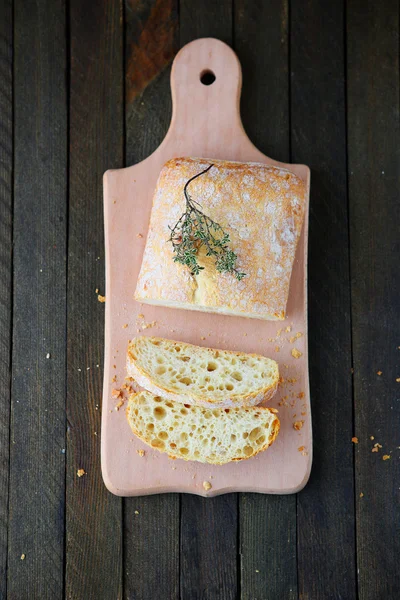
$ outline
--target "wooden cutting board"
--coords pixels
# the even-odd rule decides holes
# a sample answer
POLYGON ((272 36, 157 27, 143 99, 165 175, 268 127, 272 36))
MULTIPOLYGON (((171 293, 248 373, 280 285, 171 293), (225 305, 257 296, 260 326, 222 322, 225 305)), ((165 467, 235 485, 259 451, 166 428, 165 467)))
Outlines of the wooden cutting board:
POLYGON ((106 258, 106 292, 105 353, 101 448, 102 471, 105 484, 110 491, 121 496, 143 495, 167 492, 187 492, 209 497, 235 491, 283 494, 299 492, 308 481, 312 461, 312 439, 308 372, 307 293, 308 194, 303 230, 298 246, 291 281, 286 321, 271 322, 143 305, 136 302, 133 297, 143 254, 156 181, 164 163, 172 157, 187 156, 243 161, 253 161, 287 168, 303 179, 309 188, 309 170, 306 166, 280 163, 265 156, 250 142, 241 123, 239 106, 241 86, 241 68, 235 53, 225 44, 215 39, 200 39, 185 46, 174 59, 171 76, 173 113, 169 131, 158 149, 141 163, 124 169, 107 171, 104 176, 104 203, 106 258), (159 336, 211 347, 263 354, 278 361, 283 380, 276 395, 269 405, 278 409, 281 422, 281 431, 275 444, 267 451, 249 460, 221 466, 214 466, 171 459, 145 445, 132 435, 125 414, 127 393, 123 392, 123 398, 112 397, 112 390, 121 388, 125 375, 125 357, 128 341, 139 334, 159 336), (212 484, 207 493, 203 486, 205 480, 212 484), (293 348, 302 354, 297 359, 292 354, 293 348))

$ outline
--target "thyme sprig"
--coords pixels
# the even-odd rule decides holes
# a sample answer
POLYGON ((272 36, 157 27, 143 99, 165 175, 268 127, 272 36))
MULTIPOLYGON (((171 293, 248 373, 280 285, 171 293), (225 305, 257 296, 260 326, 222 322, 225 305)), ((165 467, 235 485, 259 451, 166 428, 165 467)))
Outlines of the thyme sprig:
POLYGON ((203 245, 206 249, 206 256, 214 256, 217 271, 223 273, 232 273, 239 282, 246 274, 240 271, 236 267, 237 255, 229 248, 230 236, 221 226, 200 210, 202 206, 191 197, 188 191, 188 186, 193 180, 209 171, 213 167, 213 163, 203 171, 197 174, 187 181, 184 187, 184 194, 186 202, 185 211, 174 226, 169 228, 171 232, 169 240, 173 245, 174 261, 187 266, 190 270, 192 275, 197 275, 205 268, 199 264, 197 258, 199 250, 203 245))

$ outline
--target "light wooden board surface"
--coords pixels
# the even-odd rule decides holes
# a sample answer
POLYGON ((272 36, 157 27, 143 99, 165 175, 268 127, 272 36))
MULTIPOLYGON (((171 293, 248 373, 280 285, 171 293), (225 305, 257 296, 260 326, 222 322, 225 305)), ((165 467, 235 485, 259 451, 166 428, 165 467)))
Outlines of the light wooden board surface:
POLYGON ((291 281, 286 321, 272 322, 178 310, 138 304, 133 298, 144 249, 154 190, 159 173, 165 162, 172 157, 191 156, 241 161, 254 161, 288 168, 302 178, 309 188, 309 169, 305 166, 280 163, 265 156, 251 143, 243 129, 239 108, 241 84, 241 68, 235 53, 224 43, 211 38, 197 40, 184 47, 175 58, 171 75, 173 114, 169 131, 159 148, 143 162, 125 169, 107 171, 104 177, 104 199, 106 262, 106 315, 104 381, 102 415, 101 453, 103 478, 108 489, 116 495, 129 496, 171 492, 194 493, 208 497, 234 491, 246 491, 281 494, 294 493, 303 488, 309 477, 312 458, 312 441, 308 368, 307 333, 307 269, 308 199, 303 229, 297 250, 291 281), (170 460, 167 456, 149 448, 133 436, 126 420, 125 404, 117 410, 117 401, 110 392, 124 383, 126 350, 129 340, 139 334, 160 336, 212 347, 264 354, 277 360, 284 382, 269 405, 278 409, 282 427, 278 439, 268 451, 246 461, 220 466, 214 466, 180 460, 170 460), (203 85, 200 79, 203 71, 211 70, 217 79, 210 85, 203 85), (294 421, 305 421, 300 431, 293 428, 294 421), (296 347, 303 355, 296 359, 290 353, 296 347), (203 481, 209 481, 213 486, 207 493, 203 487, 203 481), (153 324, 150 328, 142 330, 142 324, 153 324), (289 340, 297 334, 302 334, 294 342, 289 340), (142 449, 146 452, 143 457, 137 451, 142 449))

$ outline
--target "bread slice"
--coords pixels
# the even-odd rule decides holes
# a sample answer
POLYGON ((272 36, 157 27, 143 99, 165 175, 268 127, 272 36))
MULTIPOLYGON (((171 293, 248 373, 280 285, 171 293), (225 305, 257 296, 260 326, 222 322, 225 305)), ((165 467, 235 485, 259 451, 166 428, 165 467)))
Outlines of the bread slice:
POLYGON ((269 400, 274 394, 277 388, 279 377, 278 365, 275 361, 256 354, 248 354, 211 349, 161 338, 140 336, 134 339, 128 347, 127 360, 127 371, 143 388, 170 400, 190 404, 215 407, 245 407, 257 405, 264 400, 269 400))
POLYGON ((247 459, 267 449, 277 437, 280 426, 278 417, 271 409, 262 407, 223 409, 211 409, 198 406, 182 405, 144 391, 130 395, 127 411, 127 417, 133 433, 147 444, 161 452, 167 453, 170 457, 221 465, 229 462, 247 459))

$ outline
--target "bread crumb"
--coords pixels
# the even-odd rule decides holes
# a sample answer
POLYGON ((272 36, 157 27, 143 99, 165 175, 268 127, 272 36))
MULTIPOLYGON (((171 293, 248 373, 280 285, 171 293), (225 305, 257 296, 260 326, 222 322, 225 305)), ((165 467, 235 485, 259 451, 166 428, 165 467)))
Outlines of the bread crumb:
POLYGON ((279 411, 275 408, 271 408, 269 409, 271 413, 277 414, 279 411))
POLYGON ((206 339, 205 336, 200 336, 202 337, 199 339, 204 340, 206 339))
POLYGON ((280 337, 280 336, 282 332, 282 328, 278 330, 276 336, 279 337, 280 337))
POLYGON ((387 460, 391 458, 391 456, 386 454, 387 455, 383 455, 382 460, 386 461, 387 460))
POLYGON ((25 560, 26 556, 24 553, 22 553, 20 558, 21 560, 25 560))
POLYGON ((289 333, 290 331, 291 333, 292 327, 290 325, 286 327, 285 332, 289 333))
POLYGON ((139 238, 143 238, 143 234, 139 233, 138 233, 135 235, 139 238))
POLYGON ((116 204, 117 200, 115 199, 113 199, 113 204, 116 204))
POLYGON ((400 377, 398 378, 396 378, 396 382, 400 383, 400 377))
POLYGON ((370 440, 374 440, 375 439, 373 435, 371 435, 370 438, 370 440))
POLYGON ((148 329, 154 327, 157 323, 157 321, 152 321, 152 322, 144 324, 141 327, 142 330, 148 329))
POLYGON ((113 388, 111 393, 114 398, 118 398, 122 396, 122 393, 120 389, 114 388, 113 388))
POLYGON ((364 497, 364 494, 361 492, 359 496, 360 498, 364 497))
POLYGON ((261 572, 257 569, 255 569, 255 572, 257 573, 261 572))
POLYGON ((95 290, 96 295, 97 294, 99 293, 99 289, 97 287, 95 290))
POLYGON ((301 430, 304 424, 304 420, 302 420, 294 422, 293 427, 296 431, 301 430))
MULTIPOLYGON (((136 450, 137 454, 141 457, 145 456, 145 450, 141 449, 137 449, 139 450, 136 450)), ((132 439, 131 441, 133 441, 132 439)))
POLYGON ((377 374, 379 376, 383 375, 382 374, 382 371, 378 371, 377 374))
POLYGON ((125 329, 129 326, 128 325, 127 323, 123 325, 122 328, 125 329))
POLYGON ((140 514, 138 510, 135 510, 134 513, 135 515, 139 515, 140 514))
POLYGON ((300 392, 297 396, 297 398, 301 399, 305 397, 305 393, 304 392, 300 392))
POLYGON ((383 448, 382 447, 382 445, 378 443, 375 443, 374 446, 375 447, 379 449, 383 448))
POLYGON ((50 353, 47 353, 46 355, 46 359, 50 359, 51 356, 50 353))
POLYGON ((119 411, 119 409, 123 406, 124 402, 123 400, 120 400, 117 404, 115 408, 116 408, 117 411, 119 411))
POLYGON ((302 352, 295 348, 293 348, 291 352, 291 355, 295 358, 297 359, 301 357, 302 356, 302 352))
POLYGON ((303 416, 304 416, 308 413, 302 411, 301 414, 303 416))
POLYGON ((275 352, 279 352, 280 351, 280 347, 279 346, 275 346, 275 352))
POLYGON ((297 379, 295 378, 287 378, 287 381, 290 383, 296 383, 297 381, 297 379))
POLYGON ((114 363, 113 368, 116 369, 116 364, 115 365, 114 363))
POLYGON ((378 448, 374 447, 373 449, 372 447, 372 452, 378 452, 378 448))
POLYGON ((359 441, 357 437, 352 437, 351 441, 355 444, 358 444, 359 441))
POLYGON ((106 301, 106 297, 99 294, 98 295, 98 301, 101 303, 105 303, 106 301))
POLYGON ((141 313, 139 314, 138 314, 137 318, 140 319, 144 319, 144 315, 145 314, 141 313))
POLYGON ((298 451, 301 452, 303 452, 305 448, 304 446, 300 446, 299 448, 298 446, 298 451))
POLYGON ((111 381, 113 383, 117 381, 117 377, 118 376, 114 375, 111 381))
POLYGON ((77 475, 79 478, 86 474, 85 470, 82 468, 77 470, 77 475))
POLYGON ((209 491, 212 487, 211 483, 207 481, 204 481, 203 484, 203 488, 207 491, 209 491))

